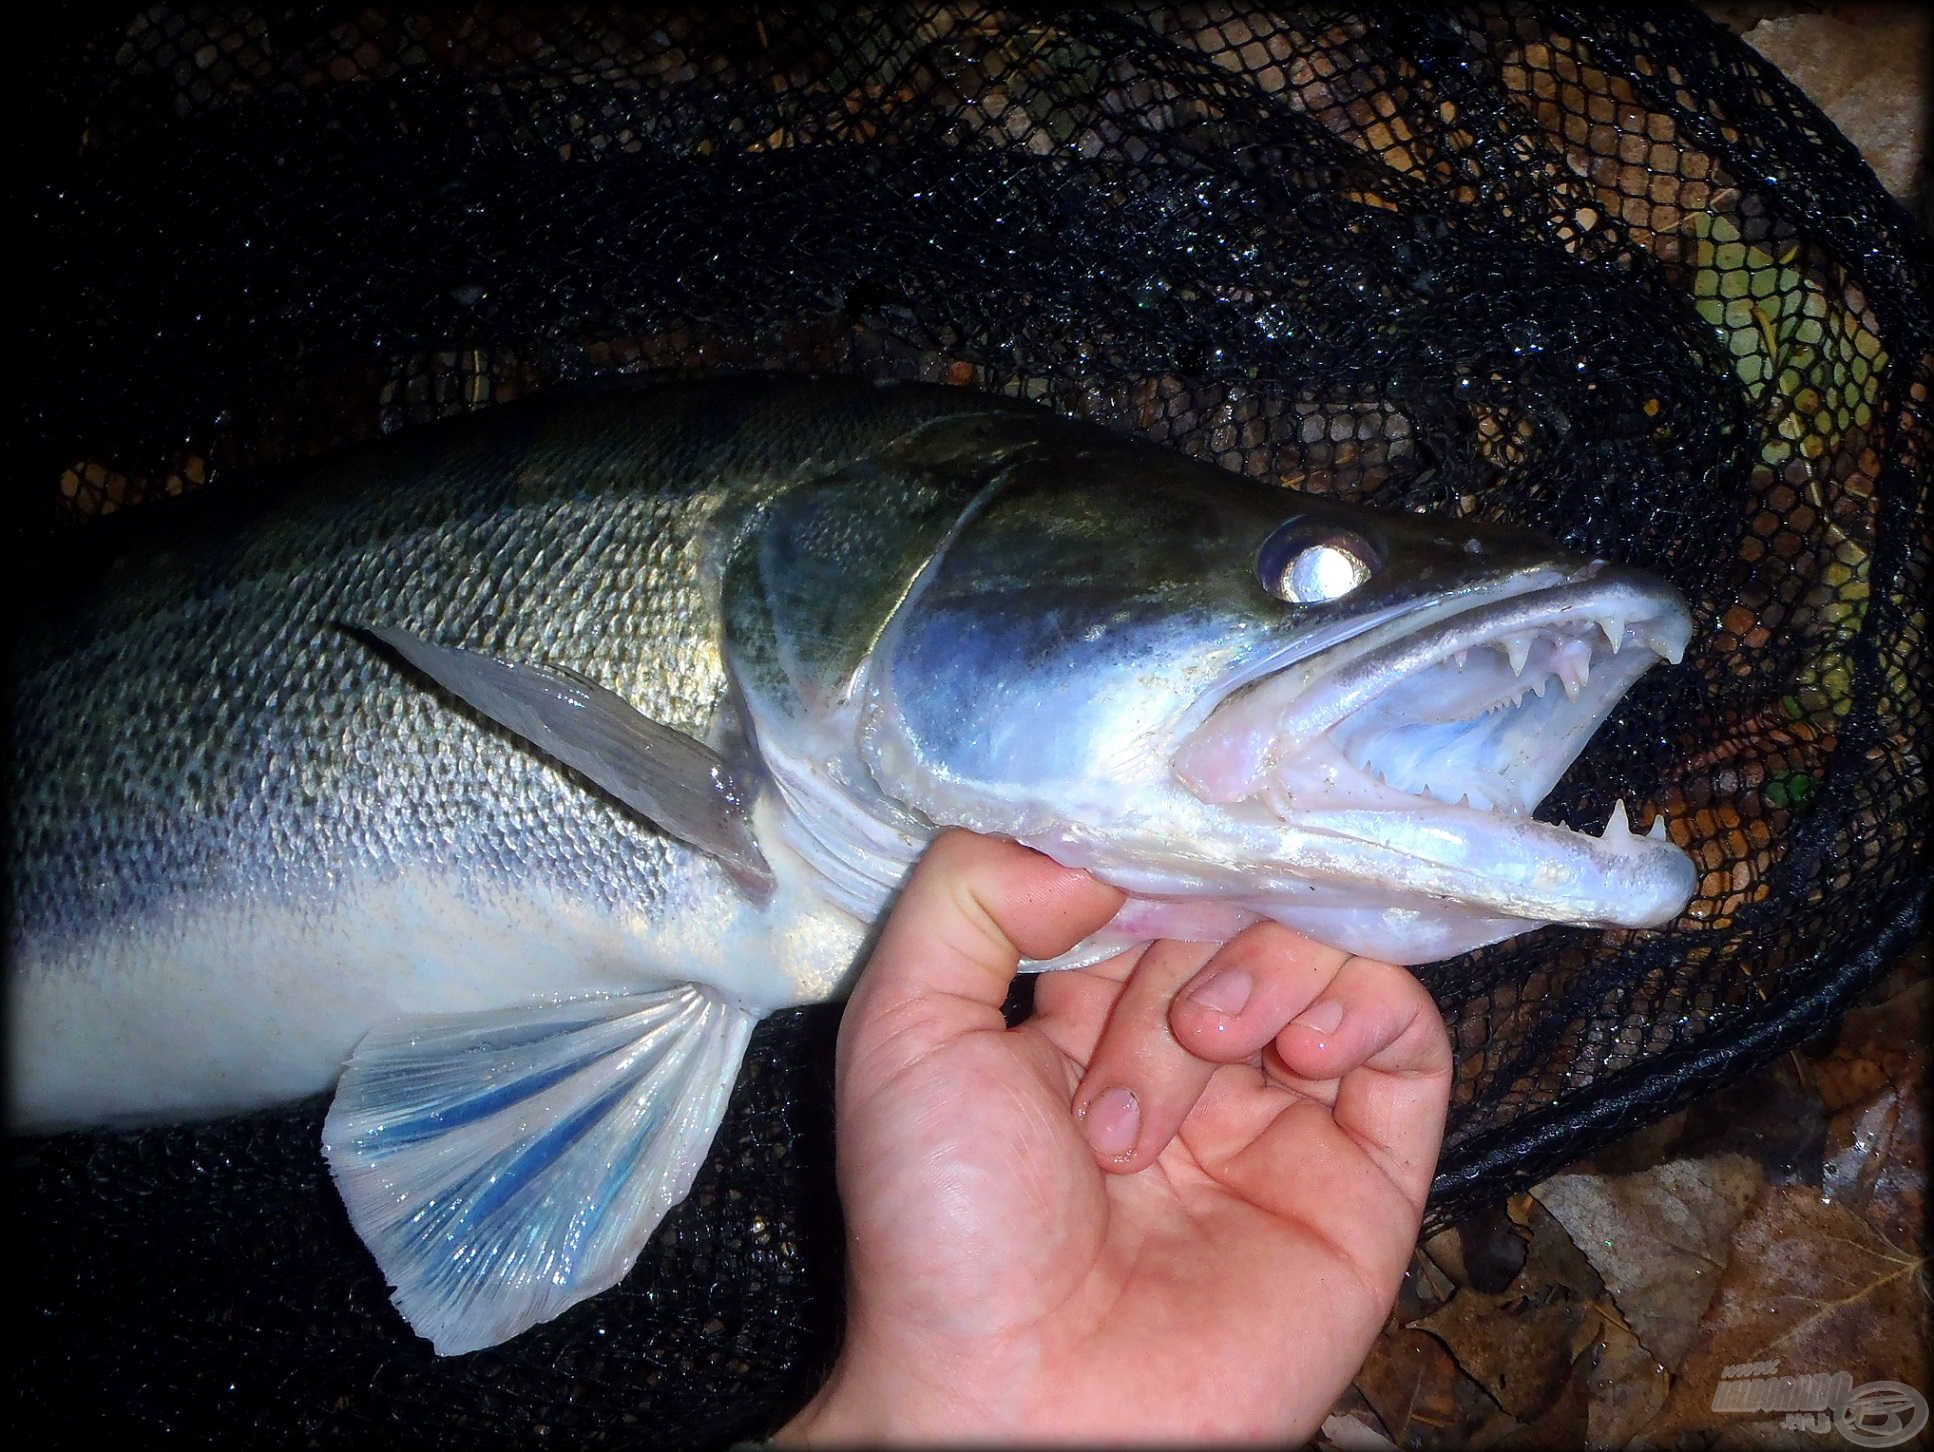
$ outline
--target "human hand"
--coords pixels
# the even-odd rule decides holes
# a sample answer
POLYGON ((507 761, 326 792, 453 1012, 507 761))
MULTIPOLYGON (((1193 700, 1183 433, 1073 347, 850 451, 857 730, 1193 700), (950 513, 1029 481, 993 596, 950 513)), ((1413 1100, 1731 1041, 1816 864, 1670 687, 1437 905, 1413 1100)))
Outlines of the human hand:
POLYGON ((1360 1365, 1393 1301, 1415 1240, 1439 1145, 1453 1071, 1449 1045, 1432 1000, 1407 972, 1316 945, 1272 923, 1251 928, 1223 946, 1160 941, 1088 969, 1042 975, 1032 1017, 1009 1030, 1000 1010, 1019 957, 1051 958, 1111 917, 1122 894, 1017 845, 950 832, 929 849, 888 920, 842 1020, 837 1059, 838 1173, 849 1241, 847 1338, 826 1386, 774 1440, 802 1444, 1016 1440, 1284 1441, 1309 1437, 1360 1365))

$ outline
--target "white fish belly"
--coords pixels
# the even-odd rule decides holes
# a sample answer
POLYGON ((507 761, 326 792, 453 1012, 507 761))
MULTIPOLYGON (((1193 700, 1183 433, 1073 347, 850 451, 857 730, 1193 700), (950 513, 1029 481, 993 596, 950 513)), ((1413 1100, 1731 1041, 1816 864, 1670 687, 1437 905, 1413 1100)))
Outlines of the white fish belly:
POLYGON ((831 996, 858 948, 859 928, 850 918, 818 908, 785 883, 764 910, 721 888, 722 874, 702 869, 645 915, 620 913, 543 882, 479 891, 427 869, 343 889, 311 903, 271 905, 245 897, 166 907, 59 944, 20 944, 10 974, 9 1050, 12 1127, 28 1130, 204 1117, 262 1107, 328 1090, 361 1036, 391 1017, 489 1010, 700 983, 754 1013, 831 996))

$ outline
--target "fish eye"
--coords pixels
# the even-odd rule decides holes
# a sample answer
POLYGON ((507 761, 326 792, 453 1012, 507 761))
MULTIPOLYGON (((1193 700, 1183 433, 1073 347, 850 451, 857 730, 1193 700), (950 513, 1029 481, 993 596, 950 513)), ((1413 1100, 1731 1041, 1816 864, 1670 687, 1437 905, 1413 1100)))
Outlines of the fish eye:
POLYGON ((1376 553, 1365 539, 1345 528, 1294 518, 1275 529, 1258 551, 1257 574, 1264 589, 1279 599, 1296 604, 1320 604, 1339 599, 1362 585, 1375 573, 1378 563, 1376 553))

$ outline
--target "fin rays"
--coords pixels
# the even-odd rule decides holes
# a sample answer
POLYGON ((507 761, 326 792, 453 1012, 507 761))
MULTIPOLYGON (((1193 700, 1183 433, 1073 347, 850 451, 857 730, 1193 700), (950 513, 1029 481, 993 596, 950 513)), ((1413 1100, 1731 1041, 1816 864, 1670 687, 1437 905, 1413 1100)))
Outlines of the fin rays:
POLYGON ((618 999, 398 1022, 373 1031, 352 1056, 324 1128, 324 1150, 353 1223, 392 1284, 398 1310, 444 1355, 490 1346, 612 1285, 625 1274, 664 1213, 687 1193, 723 1112, 753 1018, 696 987, 618 999))

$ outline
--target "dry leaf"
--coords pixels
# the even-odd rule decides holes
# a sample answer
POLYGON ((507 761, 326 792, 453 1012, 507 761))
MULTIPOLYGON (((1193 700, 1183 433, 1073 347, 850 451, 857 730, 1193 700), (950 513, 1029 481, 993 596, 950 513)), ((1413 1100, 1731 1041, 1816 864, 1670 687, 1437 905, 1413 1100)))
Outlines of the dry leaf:
POLYGON ((1671 1385, 1670 1375, 1627 1328, 1601 1321, 1599 1340, 1587 1354, 1590 1365, 1588 1423, 1585 1444, 1594 1447, 1623 1447, 1645 1427, 1665 1404, 1671 1385))
POLYGON ((1457 1228, 1455 1226, 1433 1233, 1421 1243, 1420 1250, 1438 1269, 1443 1276, 1456 1288, 1470 1285, 1468 1270, 1464 1265, 1462 1240, 1457 1228))
POLYGON ((1515 1286, 1496 1296, 1465 1289, 1444 1307, 1415 1325, 1442 1340, 1465 1372, 1478 1382, 1515 1420, 1536 1422, 1563 1394, 1577 1356, 1593 1339, 1596 1324, 1587 1307, 1549 1287, 1526 1287, 1521 1294, 1515 1286))
POLYGON ((1668 1368, 1676 1367, 1689 1350, 1726 1265, 1731 1234, 1763 1181, 1758 1163, 1744 1155, 1724 1154, 1701 1160, 1677 1160, 1631 1175, 1564 1174, 1536 1186, 1532 1192, 1562 1225, 1602 1279, 1624 1317, 1643 1345, 1668 1368))
POLYGON ((1926 1024, 1934 990, 1922 963, 1922 975, 1880 1003, 1860 1007, 1846 1017, 1832 1048, 1813 1066, 1823 1100, 1838 1111, 1827 1126, 1821 1187, 1823 1195, 1861 1214, 1881 1237, 1907 1253, 1926 1249, 1926 1105, 1929 1091, 1930 1055, 1925 1033, 1902 1033, 1903 1024, 1926 1024))
POLYGON ((1451 1298, 1457 1289, 1456 1285, 1427 1253, 1421 1245, 1414 1252, 1400 1287, 1391 1318, 1394 1325, 1408 1325, 1431 1313, 1451 1298))
POLYGON ((1903 1032, 1904 1025, 1926 1025, 1934 1008, 1934 984, 1923 974, 1882 1001, 1862 1004, 1847 1013, 1829 1048, 1809 1061, 1809 1074, 1822 1101, 1831 1112, 1864 1103, 1891 1088, 1927 1074, 1926 1032, 1903 1032))
POLYGON ((1877 16, 1858 26, 1822 14, 1804 14, 1765 20, 1746 32, 1744 39, 1796 83, 1857 146, 1884 186, 1899 197, 1908 198, 1925 186, 1926 88, 1930 28, 1925 10, 1905 4, 1890 16, 1877 16))
POLYGON ((1591 1359, 1588 1353, 1579 1356, 1547 1405, 1533 1420, 1518 1428, 1495 1444, 1500 1449, 1534 1449, 1539 1452, 1543 1449, 1586 1446, 1589 1418, 1591 1359))
POLYGON ((1395 1452, 1396 1444, 1370 1423, 1363 1414, 1354 1412, 1346 1414, 1334 1413, 1325 1418, 1314 1444, 1325 1452, 1387 1452, 1395 1452))
POLYGON ((1726 1368, 1773 1361, 1769 1376, 1848 1375, 1854 1388, 1871 1381, 1898 1381, 1912 1387, 1928 1387, 1930 1323, 1925 1256, 1903 1252, 1875 1233, 1861 1216, 1802 1187, 1767 1187, 1738 1227, 1728 1267, 1662 1414, 1640 1438, 1644 1446, 1667 1446, 1692 1433, 1721 1433, 1721 1446, 1792 1442, 1780 1415, 1713 1411, 1712 1404, 1726 1368))
MULTIPOLYGON (((1552 1216, 1534 1209, 1521 1270, 1499 1294, 1488 1294, 1473 1288, 1462 1289, 1442 1308, 1413 1325, 1441 1338, 1463 1371, 1477 1382, 1517 1421, 1540 1427, 1566 1397, 1579 1356, 1595 1342, 1599 1320, 1590 1305, 1599 1288, 1597 1279, 1552 1216)), ((1582 1388, 1575 1398, 1581 1431, 1587 1399, 1582 1388)))
POLYGON ((1926 1083, 1924 1078, 1884 1092, 1867 1105, 1843 1112, 1829 1128, 1829 1153, 1822 1189, 1823 1195, 1863 1214, 1871 1228, 1905 1252, 1926 1252, 1926 1083))
POLYGON ((1437 1340, 1419 1331, 1399 1329, 1381 1336, 1354 1382, 1397 1446, 1411 1452, 1433 1452, 1440 1448, 1459 1448, 1494 1439, 1515 1425, 1470 1378, 1460 1374, 1451 1356, 1437 1340))

